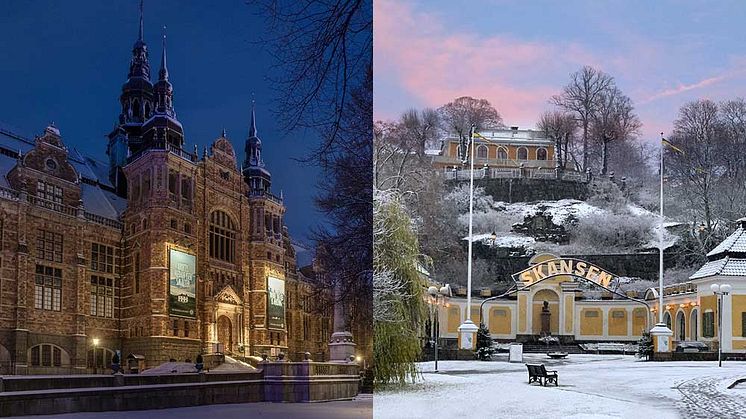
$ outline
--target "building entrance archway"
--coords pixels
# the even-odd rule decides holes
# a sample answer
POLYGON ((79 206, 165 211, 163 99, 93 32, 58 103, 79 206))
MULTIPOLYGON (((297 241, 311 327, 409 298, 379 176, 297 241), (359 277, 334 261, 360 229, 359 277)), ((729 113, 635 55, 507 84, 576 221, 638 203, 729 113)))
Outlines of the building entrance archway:
POLYGON ((229 318, 224 315, 218 316, 217 325, 217 341, 221 344, 223 352, 227 354, 232 353, 233 343, 233 335, 232 324, 229 318))
POLYGON ((536 335, 546 334, 559 335, 559 314, 560 310, 559 303, 560 303, 559 296, 556 292, 550 289, 542 289, 533 294, 531 307, 532 325, 532 333, 536 335), (548 327, 549 331, 541 330, 548 327), (544 308, 546 301, 546 311, 544 308))

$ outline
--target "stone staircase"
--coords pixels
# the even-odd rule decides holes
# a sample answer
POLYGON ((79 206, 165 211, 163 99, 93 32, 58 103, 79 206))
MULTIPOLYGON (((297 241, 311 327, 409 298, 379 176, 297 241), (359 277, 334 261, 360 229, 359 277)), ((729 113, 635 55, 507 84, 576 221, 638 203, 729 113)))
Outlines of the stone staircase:
POLYGON ((548 346, 544 344, 523 344, 523 353, 544 353, 558 351, 566 352, 569 354, 585 354, 586 352, 576 344, 565 344, 560 346, 552 344, 548 346))

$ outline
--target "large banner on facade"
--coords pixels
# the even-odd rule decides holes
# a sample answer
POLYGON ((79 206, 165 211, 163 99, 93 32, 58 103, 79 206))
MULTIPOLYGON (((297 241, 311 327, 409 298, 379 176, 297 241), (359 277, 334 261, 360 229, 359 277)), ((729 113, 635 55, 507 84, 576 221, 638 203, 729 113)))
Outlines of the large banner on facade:
POLYGON ((174 249, 170 249, 169 254, 169 314, 173 316, 196 318, 196 257, 194 256, 174 249))
POLYGON ((269 328, 275 328, 284 329, 285 325, 285 284, 284 280, 272 277, 268 277, 267 282, 268 305, 267 306, 267 323, 269 328))

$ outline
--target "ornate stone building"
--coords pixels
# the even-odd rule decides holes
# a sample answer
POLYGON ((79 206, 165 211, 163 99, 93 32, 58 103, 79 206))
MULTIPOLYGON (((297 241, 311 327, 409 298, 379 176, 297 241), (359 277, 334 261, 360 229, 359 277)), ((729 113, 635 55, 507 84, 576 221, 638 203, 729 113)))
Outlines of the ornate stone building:
POLYGON ((200 153, 185 149, 184 129, 177 117, 167 64, 165 38, 156 82, 151 84, 148 48, 144 41, 142 15, 138 40, 134 43, 127 81, 121 88, 119 121, 108 137, 106 164, 66 146, 59 130, 52 125, 33 140, 0 128, 0 373, 84 372, 107 365, 114 352, 144 356, 146 368, 171 360, 194 359, 198 353, 222 353, 240 356, 286 353, 292 359, 300 359, 307 350, 316 360, 325 360, 332 319, 313 308, 325 300, 297 267, 295 251, 284 223, 284 200, 271 192, 271 173, 265 166, 253 108, 242 163, 224 132, 200 153))

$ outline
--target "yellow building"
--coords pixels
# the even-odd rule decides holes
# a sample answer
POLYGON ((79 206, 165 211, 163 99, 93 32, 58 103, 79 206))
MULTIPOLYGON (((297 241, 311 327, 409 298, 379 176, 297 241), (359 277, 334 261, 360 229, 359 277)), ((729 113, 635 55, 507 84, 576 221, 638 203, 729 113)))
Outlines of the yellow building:
MULTIPOLYGON (((589 292, 596 286, 582 287, 583 283, 592 282, 604 289, 614 279, 613 275, 587 262, 545 254, 532 258, 527 269, 512 275, 516 281, 516 289, 504 297, 489 300, 483 296, 472 298, 471 320, 478 325, 480 321, 480 306, 483 321, 490 331, 492 338, 503 341, 531 341, 543 334, 543 329, 567 342, 630 342, 639 340, 643 332, 658 322, 658 289, 650 288, 639 300, 636 293, 613 296, 611 292, 589 292)), ((722 298, 722 350, 726 353, 746 353, 746 218, 741 218, 737 230, 708 254, 708 262, 690 277, 690 281, 664 287, 664 321, 673 332, 673 350, 680 341, 702 341, 712 350, 717 350, 719 346, 717 297, 711 289, 712 284, 730 284, 733 290, 722 298)), ((457 329, 466 317, 466 296, 454 296, 446 305, 438 306, 441 339, 457 339, 457 329)))

